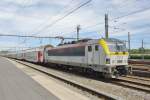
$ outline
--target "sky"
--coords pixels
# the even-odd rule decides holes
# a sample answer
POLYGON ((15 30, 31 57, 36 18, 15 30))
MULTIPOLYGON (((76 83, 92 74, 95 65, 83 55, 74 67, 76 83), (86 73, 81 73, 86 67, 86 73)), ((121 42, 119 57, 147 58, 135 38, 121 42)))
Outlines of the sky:
MULTIPOLYGON (((43 36, 49 36, 56 37, 54 36, 72 37, 76 38, 76 26, 79 25, 81 26, 80 34, 80 38, 91 38, 95 39, 100 38, 105 36, 104 25, 104 16, 106 12, 109 17, 109 37, 116 38, 123 40, 127 40, 129 31, 131 35, 131 48, 137 48, 141 47, 141 42, 143 39, 145 48, 150 48, 150 39, 149 41, 150 35, 150 0, 92 0, 91 2, 77 10, 68 16, 54 24, 53 23, 57 20, 63 17, 70 12, 88 0, 0 0, 0 34, 26 35, 43 36)), ((22 47, 36 47, 42 45, 49 44, 57 45, 61 41, 58 39, 44 39, 22 38, 0 37, 0 49, 15 49, 19 47, 22 49, 22 47)))

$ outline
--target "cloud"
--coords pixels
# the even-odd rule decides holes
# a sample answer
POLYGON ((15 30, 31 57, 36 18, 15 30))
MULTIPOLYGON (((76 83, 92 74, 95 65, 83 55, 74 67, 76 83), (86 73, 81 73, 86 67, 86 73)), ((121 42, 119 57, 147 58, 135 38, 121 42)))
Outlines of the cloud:
MULTIPOLYGON (((117 18, 116 17, 125 15, 135 11, 149 7, 149 5, 150 1, 148 0, 110 0, 104 1, 106 0, 94 0, 89 4, 81 8, 69 16, 55 24, 51 27, 49 27, 49 25, 58 19, 62 17, 73 9, 75 8, 85 1, 81 0, 1 0, 0 5, 0 33, 11 34, 18 34, 29 35, 36 34, 40 36, 56 36, 60 35, 66 37, 75 37, 76 35, 76 27, 79 23, 81 25, 81 29, 80 34, 81 37, 90 37, 94 38, 101 37, 99 33, 101 33, 103 37, 104 35, 104 14, 107 12, 109 15, 109 19, 110 19, 109 23, 110 27, 109 32, 110 32, 110 36, 125 39, 122 37, 127 35, 127 32, 131 32, 132 35, 136 35, 141 33, 148 34, 150 22, 150 10, 145 11, 119 19, 116 20, 116 22, 110 20, 115 18, 117 18), (96 23, 102 23, 100 24, 96 25, 98 24, 96 23), (115 29, 115 27, 117 28, 119 29, 115 29), (47 28, 43 28, 46 27, 47 25, 47 28)), ((22 41, 18 40, 17 43, 21 42, 22 41)), ((34 45, 30 42, 30 46, 34 45)), ((146 36, 140 36, 143 38, 146 36)))

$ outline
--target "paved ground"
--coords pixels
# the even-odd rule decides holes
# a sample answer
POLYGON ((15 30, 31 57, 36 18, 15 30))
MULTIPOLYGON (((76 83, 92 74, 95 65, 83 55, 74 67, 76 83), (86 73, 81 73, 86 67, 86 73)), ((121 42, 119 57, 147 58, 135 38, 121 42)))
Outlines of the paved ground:
POLYGON ((0 58, 0 100, 58 100, 58 98, 52 94, 36 82, 27 75, 20 70, 12 64, 12 63, 5 59, 1 57, 0 58))
MULTIPOLYGON (((75 88, 74 87, 63 82, 49 76, 45 74, 35 70, 29 67, 23 65, 12 60, 8 59, 11 62, 18 68, 28 75, 42 86, 48 90, 48 91, 52 93, 57 97, 62 100, 100 100, 100 98, 96 98, 94 95, 94 97, 91 95, 85 95, 85 92, 79 89, 75 88)), ((29 65, 34 66, 38 68, 40 66, 38 65, 32 64, 27 62, 23 62, 29 65)), ((44 68, 43 66, 42 68, 44 68)))

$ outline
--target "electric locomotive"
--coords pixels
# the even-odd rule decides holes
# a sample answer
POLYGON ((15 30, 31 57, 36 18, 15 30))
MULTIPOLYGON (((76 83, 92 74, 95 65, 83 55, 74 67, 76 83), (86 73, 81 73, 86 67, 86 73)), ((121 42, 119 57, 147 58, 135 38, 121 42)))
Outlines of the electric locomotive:
POLYGON ((119 76, 126 75, 130 73, 131 73, 131 67, 128 66, 128 54, 125 43, 122 41, 117 39, 111 38, 107 39, 103 38, 101 39, 92 39, 82 40, 75 42, 62 44, 56 47, 52 48, 46 48, 45 51, 46 52, 45 57, 45 62, 48 63, 55 63, 61 65, 65 65, 69 66, 78 67, 85 71, 86 70, 90 70, 102 73, 103 76, 107 78, 115 78, 119 76))

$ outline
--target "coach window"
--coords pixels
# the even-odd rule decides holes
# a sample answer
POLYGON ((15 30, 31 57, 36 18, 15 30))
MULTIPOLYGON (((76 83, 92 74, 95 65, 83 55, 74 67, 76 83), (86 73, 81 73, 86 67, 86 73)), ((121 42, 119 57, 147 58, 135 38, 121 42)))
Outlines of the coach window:
POLYGON ((98 51, 98 45, 95 45, 95 51, 98 51))
POLYGON ((92 51, 92 47, 90 46, 88 46, 88 51, 91 52, 92 51))

